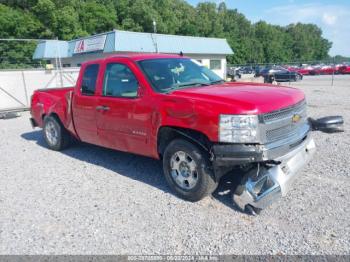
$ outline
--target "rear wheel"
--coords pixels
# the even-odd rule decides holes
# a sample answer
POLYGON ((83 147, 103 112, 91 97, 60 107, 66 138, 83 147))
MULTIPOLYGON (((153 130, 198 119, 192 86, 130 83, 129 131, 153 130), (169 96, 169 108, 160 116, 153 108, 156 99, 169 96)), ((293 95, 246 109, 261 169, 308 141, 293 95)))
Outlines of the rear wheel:
POLYGON ((169 143, 169 144, 165 150, 163 158, 163 168, 166 179, 170 187, 177 195, 186 200, 193 201, 198 201, 214 192, 218 184, 215 180, 210 164, 207 153, 195 145, 183 139, 176 139, 169 143))
POLYGON ((55 117, 51 116, 47 116, 44 120, 44 125, 43 130, 44 138, 49 148, 53 150, 59 151, 64 149, 68 147, 71 141, 71 137, 67 130, 63 127, 63 126, 55 117))

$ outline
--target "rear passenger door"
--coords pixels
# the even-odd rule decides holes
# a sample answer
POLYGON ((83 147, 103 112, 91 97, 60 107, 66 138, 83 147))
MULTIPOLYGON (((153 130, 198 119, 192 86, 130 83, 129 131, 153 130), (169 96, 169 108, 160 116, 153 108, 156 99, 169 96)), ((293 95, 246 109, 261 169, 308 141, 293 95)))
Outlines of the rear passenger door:
POLYGON ((75 96, 74 94, 72 104, 73 110, 73 119, 76 131, 79 137, 82 141, 94 144, 99 144, 97 132, 96 119, 96 109, 98 100, 96 96, 96 87, 99 82, 99 72, 100 68, 99 64, 87 64, 82 70, 82 77, 78 81, 77 85, 81 88, 75 91, 75 96))

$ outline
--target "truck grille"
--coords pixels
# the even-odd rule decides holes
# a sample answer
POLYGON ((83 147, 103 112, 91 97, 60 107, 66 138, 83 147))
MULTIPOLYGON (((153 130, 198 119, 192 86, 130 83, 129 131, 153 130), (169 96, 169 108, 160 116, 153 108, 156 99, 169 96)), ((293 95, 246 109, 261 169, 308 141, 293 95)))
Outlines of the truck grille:
POLYGON ((293 138, 297 139, 302 138, 308 130, 307 117, 306 108, 306 104, 305 100, 304 100, 290 107, 262 115, 262 120, 264 128, 263 137, 264 142, 267 143, 275 142, 281 140, 289 139, 294 140, 293 138))
POLYGON ((268 113, 263 115, 263 119, 264 123, 268 123, 276 121, 279 121, 286 118, 290 118, 293 117, 294 114, 298 114, 303 116, 306 117, 306 102, 304 99, 296 104, 290 107, 268 113))

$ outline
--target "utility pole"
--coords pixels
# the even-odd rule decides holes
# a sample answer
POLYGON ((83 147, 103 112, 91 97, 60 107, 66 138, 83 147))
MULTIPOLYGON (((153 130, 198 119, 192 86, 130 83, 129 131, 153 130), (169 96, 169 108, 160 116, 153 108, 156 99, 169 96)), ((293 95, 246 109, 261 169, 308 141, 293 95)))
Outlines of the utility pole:
POLYGON ((60 80, 61 87, 63 87, 63 78, 62 65, 60 51, 59 41, 57 37, 56 40, 56 55, 58 59, 58 68, 59 72, 60 80))
MULTIPOLYGON (((157 39, 156 41, 155 36, 156 38, 155 34, 154 37, 152 35, 152 39, 154 43, 156 53, 158 53, 157 39)), ((156 21, 157 20, 153 19, 153 33, 156 34, 157 34, 156 21)))
POLYGON ((154 18, 153 20, 153 30, 155 34, 157 33, 156 22, 154 18))

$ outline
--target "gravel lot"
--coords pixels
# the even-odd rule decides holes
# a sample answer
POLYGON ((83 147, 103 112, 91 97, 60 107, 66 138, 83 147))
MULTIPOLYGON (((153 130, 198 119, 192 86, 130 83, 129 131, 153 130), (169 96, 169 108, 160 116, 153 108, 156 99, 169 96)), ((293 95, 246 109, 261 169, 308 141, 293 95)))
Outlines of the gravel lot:
MULTIPOLYGON (((21 117, 0 121, 0 254, 350 254, 350 160, 350 132, 331 135, 314 133, 318 149, 314 159, 302 173, 289 195, 265 210, 260 216, 252 217, 237 211, 231 202, 229 189, 232 176, 226 176, 214 196, 196 203, 185 202, 171 193, 162 174, 160 162, 147 158, 84 144, 79 144, 63 152, 55 152, 47 149, 39 129, 32 130, 28 121, 29 113, 22 113, 21 117)), ((337 76, 333 88, 329 77, 306 77, 302 82, 291 84, 306 91, 310 115, 317 116, 340 114, 345 117, 347 131, 350 126, 350 76, 337 76)))

